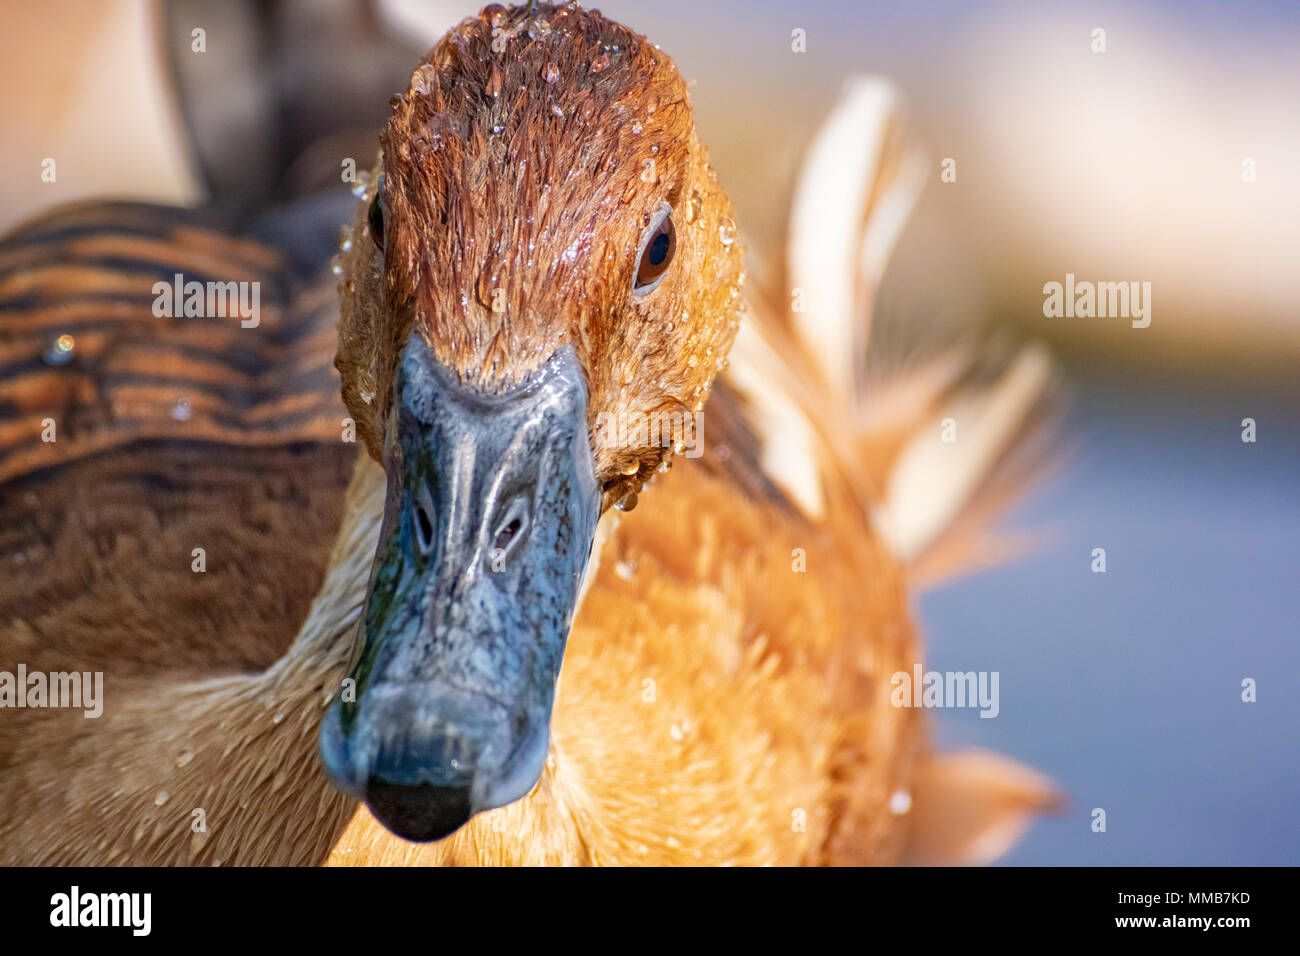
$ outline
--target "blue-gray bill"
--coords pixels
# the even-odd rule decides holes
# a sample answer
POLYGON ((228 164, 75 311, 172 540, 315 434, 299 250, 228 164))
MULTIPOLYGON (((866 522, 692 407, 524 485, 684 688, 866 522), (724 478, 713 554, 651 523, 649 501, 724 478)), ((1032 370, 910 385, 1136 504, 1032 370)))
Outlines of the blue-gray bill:
POLYGON ((498 396, 461 385, 418 337, 411 337, 400 362, 385 454, 388 489, 380 541, 353 665, 321 728, 321 752, 328 775, 341 790, 365 801, 376 818, 397 835, 416 842, 442 839, 477 813, 510 804, 530 792, 545 764, 554 691, 600 508, 588 436, 585 381, 572 349, 564 346, 532 379, 498 396))

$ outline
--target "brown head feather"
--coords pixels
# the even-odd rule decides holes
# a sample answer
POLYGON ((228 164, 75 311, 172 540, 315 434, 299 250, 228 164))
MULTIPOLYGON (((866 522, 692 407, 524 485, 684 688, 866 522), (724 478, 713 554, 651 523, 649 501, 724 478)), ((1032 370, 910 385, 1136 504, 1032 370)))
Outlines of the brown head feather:
POLYGON ((504 9, 494 4, 451 30, 413 73, 410 90, 394 99, 376 171, 383 173, 384 252, 368 235, 367 199, 358 208, 351 247, 344 252, 339 365, 345 399, 372 454, 378 459, 397 357, 413 329, 462 380, 486 391, 498 391, 538 368, 560 345, 572 344, 585 371, 596 473, 609 502, 638 489, 671 451, 661 447, 625 448, 598 426, 597 416, 697 412, 737 329, 743 274, 732 209, 696 136, 686 86, 670 58, 633 31, 577 6, 504 9), (640 241, 658 205, 670 204, 677 236, 675 258, 659 287, 646 296, 632 296, 640 241))

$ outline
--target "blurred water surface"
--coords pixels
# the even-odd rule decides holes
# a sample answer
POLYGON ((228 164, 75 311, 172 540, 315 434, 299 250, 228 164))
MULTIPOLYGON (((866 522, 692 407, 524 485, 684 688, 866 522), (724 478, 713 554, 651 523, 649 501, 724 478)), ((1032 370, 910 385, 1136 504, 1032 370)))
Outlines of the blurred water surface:
POLYGON ((1066 816, 1037 823, 1006 864, 1300 865, 1300 747, 1300 438, 1296 393, 1204 392, 1133 376, 1126 387, 1076 368, 1077 393, 1064 430, 1078 448, 1070 467, 1016 510, 1010 526, 1050 530, 1054 540, 1031 557, 926 595, 919 603, 933 669, 1000 671, 999 717, 981 720, 976 711, 935 711, 938 741, 945 746, 982 746, 1008 753, 1054 777, 1072 802, 1066 816), (1256 444, 1242 444, 1240 420, 1249 416, 1259 423, 1256 444), (1248 676, 1258 681, 1258 702, 1241 702, 1241 681, 1248 676), (1093 547, 1107 549, 1107 573, 1091 573, 1093 547), (1091 810, 1107 811, 1107 832, 1091 832, 1091 810))

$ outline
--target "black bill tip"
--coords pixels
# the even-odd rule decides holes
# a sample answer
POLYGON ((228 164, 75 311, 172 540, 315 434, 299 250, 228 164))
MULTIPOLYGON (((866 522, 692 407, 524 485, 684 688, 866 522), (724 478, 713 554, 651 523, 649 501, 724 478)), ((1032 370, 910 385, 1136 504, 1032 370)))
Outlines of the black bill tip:
POLYGON ((365 802, 376 819, 397 836, 415 842, 426 842, 438 840, 449 835, 469 820, 473 812, 469 787, 445 787, 426 783, 406 784, 389 782, 379 777, 371 777, 366 786, 365 802))

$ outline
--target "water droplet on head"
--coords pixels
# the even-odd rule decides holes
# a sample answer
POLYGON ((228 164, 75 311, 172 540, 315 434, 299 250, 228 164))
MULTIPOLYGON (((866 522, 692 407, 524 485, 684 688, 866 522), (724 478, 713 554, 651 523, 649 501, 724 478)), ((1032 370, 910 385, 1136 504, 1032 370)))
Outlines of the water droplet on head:
POLYGON ((174 405, 171 412, 173 418, 178 421, 185 421, 191 419, 191 404, 189 399, 185 397, 181 397, 174 405))
POLYGON ((630 580, 636 572, 637 564, 634 560, 621 560, 616 563, 615 570, 618 576, 626 580, 630 580))
POLYGON ((602 53, 591 62, 590 69, 590 73, 598 73, 602 72, 610 66, 610 59, 608 55, 602 53))
POLYGON ((169 798, 169 793, 164 790, 158 792, 154 799, 155 806, 161 806, 165 804, 169 798))
POLYGON ((560 71, 558 64, 551 62, 547 62, 542 71, 542 77, 545 82, 549 84, 555 83, 559 79, 560 71))
POLYGON ((893 814, 898 815, 904 814, 910 809, 912 800, 909 792, 902 790, 897 790, 891 795, 890 802, 890 809, 893 814))
POLYGON ((691 195, 686 205, 685 214, 685 221, 689 223, 693 222, 699 215, 701 210, 702 200, 698 190, 694 190, 691 195))
POLYGON ((736 225, 733 219, 729 216, 725 216, 720 220, 719 229, 719 236, 720 240, 724 246, 729 247, 735 242, 736 236, 736 225))
POLYGON ((420 95, 427 95, 433 87, 435 73, 432 64, 423 64, 413 72, 410 85, 411 91, 420 95))

